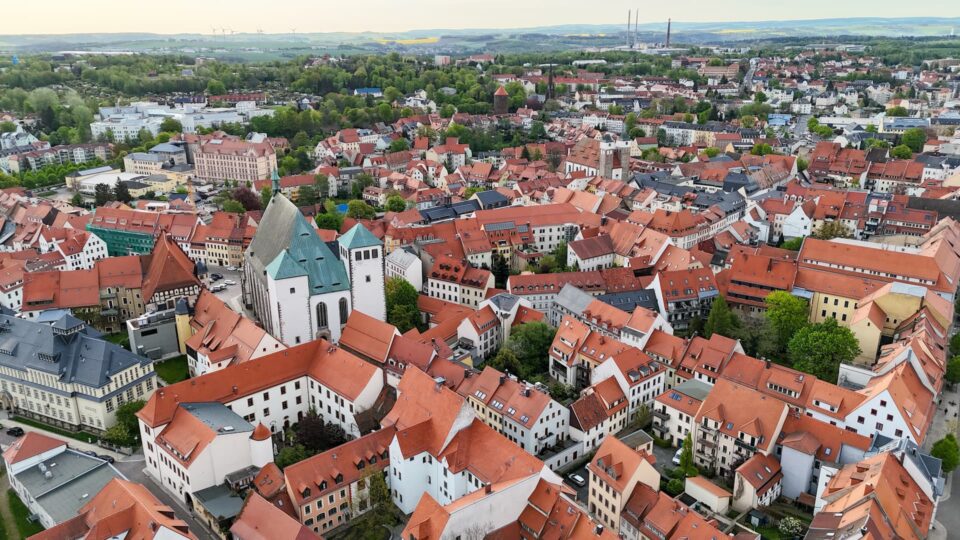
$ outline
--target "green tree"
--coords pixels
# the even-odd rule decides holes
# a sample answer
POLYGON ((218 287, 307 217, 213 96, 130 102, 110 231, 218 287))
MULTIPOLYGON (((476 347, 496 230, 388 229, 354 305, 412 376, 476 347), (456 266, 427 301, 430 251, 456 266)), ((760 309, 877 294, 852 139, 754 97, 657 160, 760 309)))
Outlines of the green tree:
POLYGON ((927 138, 926 132, 920 128, 912 128, 904 131, 904 132, 901 136, 901 144, 907 146, 914 152, 918 153, 922 151, 927 138))
POLYGON ((889 117, 904 117, 909 116, 909 112, 905 107, 901 106, 896 106, 886 110, 886 115, 889 117))
POLYGON ((227 199, 223 201, 221 206, 222 210, 226 212, 233 213, 242 214, 246 212, 244 205, 238 201, 233 199, 227 199))
POLYGON ((945 378, 951 385, 960 382, 960 356, 953 356, 948 362, 945 378))
POLYGON ((344 217, 337 209, 336 205, 333 201, 328 199, 324 204, 325 213, 319 213, 315 218, 318 228, 327 230, 340 231, 343 225, 344 217))
POLYGON ((323 199, 330 196, 330 183, 329 176, 325 174, 316 174, 315 177, 315 184, 319 199, 323 199))
POLYGON ((374 219, 376 216, 376 212, 374 208, 362 200, 351 200, 348 204, 347 216, 356 219, 374 219))
POLYGON ((361 173, 353 180, 351 188, 354 199, 362 199, 363 193, 366 187, 371 187, 374 183, 374 178, 369 173, 361 173))
POLYGON ((113 188, 114 192, 114 196, 115 200, 125 203, 129 203, 132 199, 128 186, 124 183, 118 179, 113 188))
POLYGON ((808 169, 809 163, 806 159, 801 158, 797 158, 797 162, 796 160, 798 172, 802 172, 808 169))
POLYGON ((94 200, 97 207, 103 206, 109 203, 113 198, 114 194, 109 185, 105 184, 99 184, 95 186, 95 195, 94 200))
POLYGON ((861 352, 858 341, 849 328, 839 326, 836 320, 831 317, 820 323, 806 326, 797 331, 788 344, 788 352, 794 369, 812 374, 827 382, 836 383, 840 364, 846 362, 851 362, 861 352))
POLYGON ((713 158, 720 154, 720 150, 718 148, 714 147, 708 147, 704 149, 704 153, 710 158, 713 158))
POLYGON ((418 305, 419 293, 410 283, 401 278, 389 278, 385 284, 385 291, 387 318, 387 322, 395 326, 402 333, 422 325, 418 305))
POLYGON ((790 516, 785 516, 778 524, 778 529, 782 536, 788 538, 794 538, 800 535, 803 531, 804 527, 802 522, 798 518, 790 516))
POLYGON ((686 477, 697 476, 697 470, 694 463, 693 456, 693 446, 691 434, 688 433, 685 437, 680 456, 680 463, 679 467, 683 472, 686 477))
POLYGON ((0 122, 0 133, 4 133, 13 132, 17 130, 17 126, 14 122, 8 121, 0 122))
POLYGON ((295 445, 282 448, 277 455, 275 459, 275 463, 281 470, 291 465, 307 459, 310 455, 306 448, 301 444, 297 444, 295 445))
POLYGON ((740 118, 741 125, 745 128, 750 129, 756 126, 756 117, 752 115, 745 115, 740 118))
POLYGON ((674 497, 684 492, 685 486, 685 480, 677 478, 674 478, 669 481, 665 487, 665 491, 670 495, 674 497))
POLYGON ((913 155, 913 152, 910 147, 902 144, 891 149, 890 152, 891 157, 898 159, 911 159, 913 155))
POLYGON ((395 152, 399 152, 409 150, 410 146, 407 139, 402 137, 391 141, 388 151, 392 153, 395 152))
POLYGON ((507 372, 515 374, 522 374, 525 370, 518 356, 510 349, 502 346, 495 356, 487 362, 492 367, 502 372, 507 372))
POLYGON ((222 95, 226 93, 226 88, 223 82, 216 79, 212 79, 208 81, 206 88, 206 93, 209 95, 222 95))
POLYGON ((319 199, 317 188, 313 185, 309 184, 300 186, 297 191, 297 204, 301 206, 310 206, 316 204, 319 199))
POLYGON ((504 257, 498 252, 494 252, 491 271, 494 276, 495 282, 495 287, 502 289, 506 289, 506 283, 510 273, 510 269, 505 257, 504 257))
POLYGON ((953 433, 948 433, 945 437, 934 444, 931 450, 931 455, 941 460, 944 472, 949 473, 955 470, 960 464, 960 447, 953 433))
POLYGON ((272 187, 268 185, 263 187, 260 192, 261 207, 265 209, 271 200, 273 195, 273 191, 272 187))
POLYGON ((851 237, 850 231, 841 221, 828 221, 819 227, 813 234, 813 237, 824 240, 829 240, 835 238, 847 238, 851 237))
POLYGON ((170 133, 181 133, 183 129, 181 122, 171 117, 166 117, 162 122, 160 126, 160 131, 170 133))
POLYGON ((740 325, 736 316, 730 309, 723 296, 717 296, 712 303, 710 311, 704 327, 704 337, 708 338, 716 333, 728 337, 733 336, 740 325))
POLYGON ((751 150, 751 154, 758 156, 763 156, 775 153, 771 145, 764 143, 758 143, 753 146, 751 150))
POLYGON ((519 374, 525 378, 530 378, 538 374, 546 373, 548 368, 547 359, 547 354, 556 333, 556 329, 542 322, 534 321, 512 327, 510 337, 501 349, 506 349, 512 351, 520 362, 523 368, 519 374))
POLYGON ((793 295, 785 291, 774 291, 765 298, 765 318, 776 338, 777 352, 784 352, 794 335, 808 324, 808 305, 805 299, 793 295))
POLYGON ((397 195, 392 195, 387 198, 385 208, 387 211, 394 212, 403 212, 406 208, 406 202, 401 196, 397 195))
POLYGON ((71 199, 71 204, 74 206, 80 207, 84 206, 84 200, 81 194, 79 193, 75 193, 71 199))

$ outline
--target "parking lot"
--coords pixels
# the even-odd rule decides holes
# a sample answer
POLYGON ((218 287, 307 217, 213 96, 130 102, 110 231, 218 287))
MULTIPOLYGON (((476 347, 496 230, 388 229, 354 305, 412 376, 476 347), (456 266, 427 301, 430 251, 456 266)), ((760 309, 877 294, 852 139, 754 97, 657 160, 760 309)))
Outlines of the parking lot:
POLYGON ((232 309, 249 317, 251 315, 243 310, 242 299, 242 294, 240 282, 240 270, 229 270, 225 267, 215 266, 210 266, 208 269, 208 276, 205 282, 206 287, 214 292, 217 297, 225 303, 232 309), (215 280, 211 279, 214 274, 223 275, 222 279, 215 280))

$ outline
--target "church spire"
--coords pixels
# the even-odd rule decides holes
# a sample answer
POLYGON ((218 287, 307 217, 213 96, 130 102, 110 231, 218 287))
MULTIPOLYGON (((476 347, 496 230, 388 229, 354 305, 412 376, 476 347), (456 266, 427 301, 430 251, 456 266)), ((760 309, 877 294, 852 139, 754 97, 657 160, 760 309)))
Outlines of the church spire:
POLYGON ((280 178, 277 169, 274 169, 271 174, 272 190, 273 194, 276 194, 280 192, 280 178))

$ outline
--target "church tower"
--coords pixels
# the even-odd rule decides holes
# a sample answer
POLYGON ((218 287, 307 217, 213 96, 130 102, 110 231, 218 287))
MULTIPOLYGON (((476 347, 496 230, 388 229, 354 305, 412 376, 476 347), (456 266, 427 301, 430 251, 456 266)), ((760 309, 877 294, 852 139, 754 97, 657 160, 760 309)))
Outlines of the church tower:
POLYGON ((350 281, 351 303, 354 310, 358 310, 369 316, 382 321, 386 321, 384 263, 384 252, 383 243, 361 224, 357 224, 337 240, 340 247, 340 258, 347 269, 350 281))

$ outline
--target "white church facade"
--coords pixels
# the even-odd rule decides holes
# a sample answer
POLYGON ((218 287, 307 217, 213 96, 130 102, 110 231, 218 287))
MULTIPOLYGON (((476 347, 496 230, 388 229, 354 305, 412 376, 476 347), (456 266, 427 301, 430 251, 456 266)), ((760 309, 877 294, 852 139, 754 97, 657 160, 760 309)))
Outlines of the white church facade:
POLYGON ((276 193, 267 207, 253 239, 245 254, 242 278, 244 303, 254 311, 266 331, 290 347, 322 337, 336 343, 351 311, 355 308, 381 320, 385 319, 385 310, 382 243, 361 225, 357 225, 340 238, 333 250, 325 243, 295 205, 280 193, 276 193))

